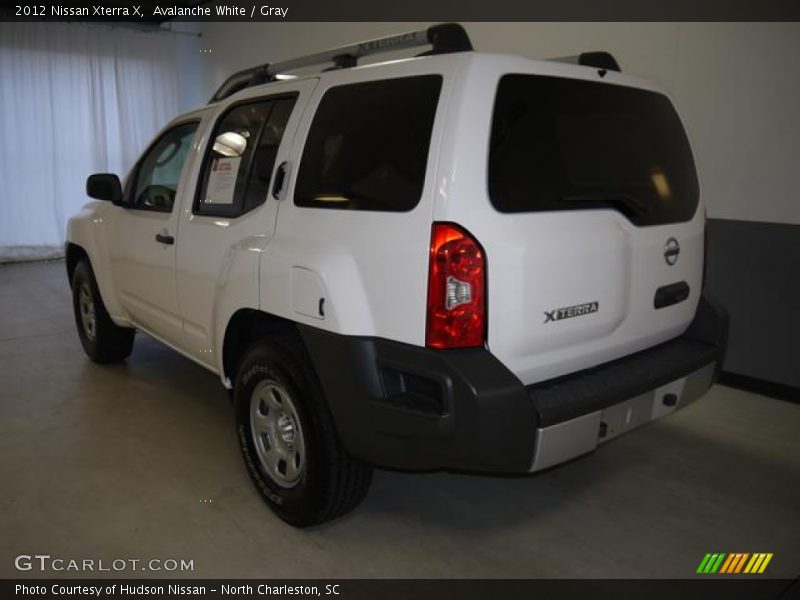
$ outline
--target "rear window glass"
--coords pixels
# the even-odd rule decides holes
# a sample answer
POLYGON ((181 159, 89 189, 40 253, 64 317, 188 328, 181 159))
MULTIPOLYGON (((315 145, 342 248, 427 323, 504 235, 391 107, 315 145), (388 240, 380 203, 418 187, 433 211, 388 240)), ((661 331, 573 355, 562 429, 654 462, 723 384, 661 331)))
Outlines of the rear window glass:
POLYGON ((283 134, 297 98, 284 96, 258 100, 233 106, 219 121, 212 136, 213 141, 204 162, 204 168, 199 187, 195 213, 208 216, 222 216, 234 218, 266 202, 270 180, 283 134))
POLYGON ((698 186, 692 154, 683 128, 671 103, 664 95, 649 91, 596 82, 541 76, 513 74, 502 77, 497 91, 489 151, 488 180, 491 203, 501 212, 551 211, 577 209, 612 208, 622 213, 637 225, 653 225, 690 220, 694 214, 698 200, 698 186))
POLYGON ((338 86, 327 91, 321 101, 312 123, 304 149, 295 190, 295 205, 306 207, 378 211, 407 211, 415 207, 422 194, 434 118, 442 81, 439 75, 426 75, 338 86))

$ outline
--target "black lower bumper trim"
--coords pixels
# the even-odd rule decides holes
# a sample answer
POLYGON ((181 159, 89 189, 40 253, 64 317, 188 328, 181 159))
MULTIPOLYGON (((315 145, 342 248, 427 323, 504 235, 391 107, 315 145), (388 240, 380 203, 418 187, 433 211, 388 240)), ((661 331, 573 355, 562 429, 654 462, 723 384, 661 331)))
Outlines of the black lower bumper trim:
POLYGON ((538 414, 541 427, 547 427, 592 412, 606 408, 624 399, 634 397, 693 372, 716 360, 718 355, 716 346, 683 337, 679 337, 663 344, 609 363, 590 369, 526 387, 538 414))
POLYGON ((299 331, 319 377, 342 442, 354 457, 379 466, 412 470, 448 469, 504 473, 524 473, 530 469, 538 430, 621 402, 687 375, 711 363, 720 364, 727 330, 726 314, 709 299, 702 299, 694 322, 683 336, 651 349, 579 373, 527 387, 486 349, 434 350, 372 337, 343 336, 300 324, 299 331))
POLYGON ((484 348, 446 351, 433 350, 376 338, 343 336, 301 325, 301 334, 321 381, 342 442, 353 456, 379 466, 412 470, 461 469, 475 471, 517 473, 526 471, 529 467, 535 441, 536 415, 521 382, 484 348))

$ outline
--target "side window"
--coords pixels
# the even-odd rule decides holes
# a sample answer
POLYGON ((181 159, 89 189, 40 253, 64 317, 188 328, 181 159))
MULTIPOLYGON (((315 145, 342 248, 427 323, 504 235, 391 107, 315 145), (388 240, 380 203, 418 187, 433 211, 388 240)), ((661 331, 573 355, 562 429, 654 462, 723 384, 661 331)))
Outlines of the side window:
POLYGON ((205 161, 194 212, 201 215, 236 217, 264 203, 269 192, 270 180, 281 140, 296 100, 295 96, 261 100, 236 106, 223 115, 212 134, 212 146, 205 161))
POLYGON ((182 170, 190 150, 195 132, 198 126, 197 121, 180 125, 170 130, 158 139, 140 161, 136 174, 136 181, 131 197, 131 208, 169 212, 173 207, 182 170))
POLYGON ((338 86, 327 91, 321 101, 309 131, 298 173, 294 201, 297 206, 331 209, 344 209, 378 211, 409 211, 418 204, 423 188, 432 130, 442 82, 441 75, 426 75, 338 86))

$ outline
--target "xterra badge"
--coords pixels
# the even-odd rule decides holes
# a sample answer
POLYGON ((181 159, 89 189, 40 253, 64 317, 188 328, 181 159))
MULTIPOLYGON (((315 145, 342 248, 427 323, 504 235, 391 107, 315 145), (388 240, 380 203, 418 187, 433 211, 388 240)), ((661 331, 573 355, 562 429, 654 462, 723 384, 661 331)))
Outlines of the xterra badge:
POLYGON ((544 311, 545 317, 544 323, 561 320, 563 319, 576 317, 598 312, 599 308, 599 303, 595 301, 588 303, 566 307, 555 309, 551 311, 544 311))

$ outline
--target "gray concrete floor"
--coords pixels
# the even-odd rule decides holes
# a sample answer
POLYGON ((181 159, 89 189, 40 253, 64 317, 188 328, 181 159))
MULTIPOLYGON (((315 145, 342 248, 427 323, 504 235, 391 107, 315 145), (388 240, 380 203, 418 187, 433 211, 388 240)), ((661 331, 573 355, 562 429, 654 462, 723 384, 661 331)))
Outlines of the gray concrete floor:
POLYGON ((13 569, 14 556, 39 553, 66 558, 191 558, 198 577, 689 577, 706 552, 774 552, 768 576, 796 576, 800 557, 800 406, 718 386, 685 410, 614 441, 593 454, 532 477, 498 478, 448 474, 411 474, 377 471, 369 497, 354 514, 326 526, 300 532, 282 523, 259 501, 240 462, 227 396, 216 377, 144 335, 138 336, 133 356, 122 366, 98 366, 85 359, 75 333, 63 262, 0 266, 0 577, 26 575, 13 569))

